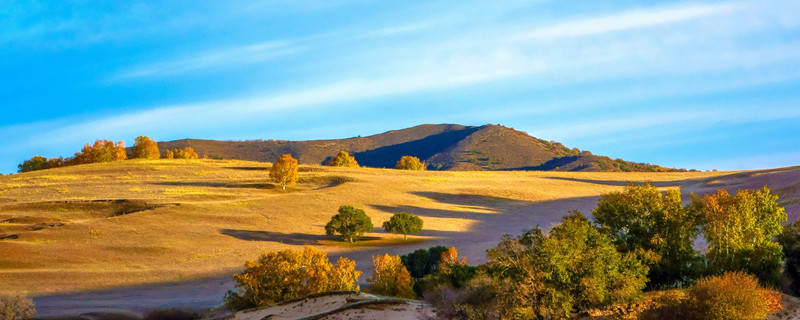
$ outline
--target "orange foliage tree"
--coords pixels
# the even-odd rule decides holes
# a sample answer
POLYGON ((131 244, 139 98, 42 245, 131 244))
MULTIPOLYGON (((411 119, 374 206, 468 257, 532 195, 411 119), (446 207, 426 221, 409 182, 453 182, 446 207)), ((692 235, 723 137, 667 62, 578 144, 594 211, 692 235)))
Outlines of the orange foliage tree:
POLYGON ((80 152, 76 153, 72 161, 73 164, 85 164, 99 162, 108 162, 112 161, 125 160, 127 156, 125 149, 125 145, 124 141, 119 141, 116 145, 113 141, 105 140, 97 140, 92 144, 87 143, 80 152))
POLYGON ((329 166, 342 167, 359 167, 358 163, 353 156, 352 156, 347 152, 342 150, 338 152, 338 154, 334 157, 327 163, 329 166))
POLYGON ((412 299, 416 297, 413 290, 414 282, 409 272, 403 264, 399 255, 391 256, 388 253, 382 256, 372 256, 373 268, 373 275, 366 281, 370 283, 369 292, 381 295, 389 296, 412 299))
POLYGON ((132 149, 132 158, 149 159, 158 159, 160 156, 160 152, 156 141, 152 140, 146 136, 140 136, 135 139, 135 143, 132 149))
POLYGON ((442 252, 441 259, 438 266, 438 271, 442 273, 449 273, 453 266, 467 266, 467 261, 466 257, 462 257, 460 261, 458 257, 458 250, 454 247, 450 247, 446 251, 442 252))
POLYGON ((421 162, 419 158, 412 156, 402 156, 400 160, 396 164, 396 169, 411 170, 425 170, 426 166, 424 162, 421 162))
POLYGON ((165 150, 161 157, 165 159, 198 159, 198 154, 194 151, 192 147, 186 147, 183 149, 165 150))
POLYGON ((275 182, 281 185, 283 190, 285 190, 286 185, 294 184, 297 180, 298 176, 298 161, 289 154, 283 154, 272 166, 269 176, 275 182))
POLYGON ((231 310, 238 310, 269 305, 279 302, 324 292, 335 291, 357 291, 361 288, 355 283, 362 272, 355 270, 355 262, 341 256, 335 265, 331 264, 329 258, 325 252, 310 246, 306 246, 301 250, 294 251, 289 249, 262 254, 257 261, 249 261, 245 263, 246 269, 243 273, 232 275, 237 282, 236 291, 227 291, 224 301, 231 310))

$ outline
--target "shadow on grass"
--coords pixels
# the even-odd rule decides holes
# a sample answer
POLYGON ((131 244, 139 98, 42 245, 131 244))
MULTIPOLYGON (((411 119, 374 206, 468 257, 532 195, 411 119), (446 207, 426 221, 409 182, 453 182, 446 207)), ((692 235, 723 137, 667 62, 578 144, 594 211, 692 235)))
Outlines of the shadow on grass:
POLYGON ((154 185, 171 186, 188 186, 201 187, 224 188, 242 188, 265 189, 277 189, 277 186, 275 184, 267 183, 237 183, 215 182, 192 182, 188 181, 186 182, 155 182, 150 184, 154 185))
POLYGON ((269 170, 269 167, 262 167, 244 166, 237 166, 233 167, 225 167, 225 169, 239 170, 250 171, 264 171, 269 170))
POLYGON ((309 245, 320 244, 320 241, 337 239, 336 237, 324 235, 317 235, 298 233, 284 233, 268 231, 242 230, 232 229, 221 229, 218 231, 222 234, 230 236, 238 239, 250 241, 258 241, 277 242, 294 245, 309 245))

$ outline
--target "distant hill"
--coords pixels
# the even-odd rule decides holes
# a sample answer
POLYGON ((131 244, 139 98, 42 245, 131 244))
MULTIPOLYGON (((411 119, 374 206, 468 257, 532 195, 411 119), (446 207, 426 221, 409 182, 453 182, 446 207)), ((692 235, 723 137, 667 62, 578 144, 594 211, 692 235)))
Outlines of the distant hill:
POLYGON ((529 170, 552 171, 678 171, 678 169, 664 168, 657 165, 637 163, 595 155, 590 152, 567 148, 560 143, 536 138, 524 132, 498 125, 470 126, 451 124, 426 124, 400 130, 394 130, 371 136, 332 140, 289 141, 277 140, 224 141, 189 139, 159 142, 160 150, 191 147, 202 157, 270 162, 288 152, 304 164, 323 164, 340 150, 349 151, 363 167, 392 168, 402 155, 413 155, 425 161, 432 170, 529 170))

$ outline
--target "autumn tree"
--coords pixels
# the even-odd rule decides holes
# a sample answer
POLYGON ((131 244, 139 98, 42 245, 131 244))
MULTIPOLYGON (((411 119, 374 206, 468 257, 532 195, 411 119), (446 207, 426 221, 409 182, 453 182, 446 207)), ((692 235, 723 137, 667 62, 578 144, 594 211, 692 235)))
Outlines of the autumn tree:
POLYGON ((441 258, 437 268, 438 272, 445 273, 450 273, 453 268, 457 266, 467 266, 467 261, 466 257, 462 257, 459 261, 458 252, 455 247, 449 247, 446 251, 442 252, 441 258))
POLYGON ((678 286, 692 282, 702 274, 703 259, 693 248, 694 241, 699 233, 702 220, 700 216, 700 205, 697 197, 692 195, 693 202, 683 207, 680 191, 673 189, 663 193, 649 183, 645 185, 629 185, 621 192, 614 192, 602 195, 592 213, 594 222, 608 229, 612 240, 621 252, 638 252, 644 256, 653 257, 649 278, 651 287, 678 286))
POLYGON ((583 310, 633 302, 639 299, 647 279, 648 267, 640 261, 634 253, 620 253, 608 235, 593 225, 579 212, 573 211, 546 234, 538 227, 527 231, 515 238, 506 234, 496 248, 489 250, 487 266, 497 280, 497 298, 498 308, 502 317, 529 318, 565 318, 575 310, 583 310))
POLYGON ((284 154, 273 164, 269 174, 271 179, 275 182, 281 185, 283 190, 285 190, 286 186, 293 184, 297 181, 298 175, 298 161, 291 156, 291 154, 284 154))
POLYGON ((359 165, 355 158, 345 151, 339 151, 337 155, 331 159, 328 163, 329 166, 342 167, 359 167, 359 165))
POLYGON ((338 210, 338 214, 334 215, 325 227, 326 234, 331 235, 340 234, 343 240, 351 243, 360 238, 366 232, 371 232, 373 229, 373 225, 371 219, 365 214, 364 210, 347 205, 342 205, 338 210))
POLYGON ((175 158, 175 154, 174 151, 167 149, 162 153, 161 158, 166 159, 173 159, 175 158))
POLYGON ((28 319, 35 316, 37 312, 34 304, 32 300, 26 297, 19 295, 0 295, 0 319, 7 320, 19 320, 28 319))
POLYGON ((112 161, 125 160, 127 156, 125 149, 125 145, 124 141, 119 141, 116 145, 113 141, 105 140, 97 140, 92 144, 87 143, 80 152, 76 153, 72 161, 73 164, 84 164, 100 162, 108 162, 112 161))
POLYGON ((325 252, 310 246, 306 246, 301 250, 294 251, 289 249, 262 254, 257 261, 249 261, 245 264, 246 269, 243 273, 232 275, 237 282, 235 291, 228 291, 224 299, 227 306, 233 310, 239 310, 249 308, 266 306, 279 302, 324 292, 333 291, 350 290, 359 291, 359 286, 355 283, 362 272, 355 270, 355 262, 349 259, 340 257, 335 265, 331 264, 325 252))
POLYGON ((135 139, 135 143, 131 150, 132 152, 132 158, 147 159, 158 159, 160 156, 160 152, 156 141, 152 140, 146 136, 140 136, 135 139))
POLYGON ((176 149, 172 152, 173 154, 173 158, 176 159, 198 159, 198 154, 194 151, 192 147, 186 147, 182 149, 176 149))
POLYGON ((407 234, 419 233, 422 229, 423 225, 422 219, 415 215, 404 212, 399 212, 392 216, 389 221, 383 222, 383 227, 387 232, 405 235, 404 236, 404 241, 407 241, 407 234))
POLYGON ((778 196, 771 193, 766 186, 759 190, 739 190, 733 197, 725 189, 720 189, 714 194, 704 196, 702 200, 702 212, 704 220, 703 233, 709 245, 707 257, 711 271, 718 274, 727 271, 746 271, 753 274, 766 284, 777 285, 780 281, 781 262, 783 258, 782 247, 772 239, 783 231, 781 223, 787 221, 787 215, 783 207, 778 205, 778 196))
POLYGON ((412 170, 425 170, 425 163, 421 162, 419 158, 412 156, 402 156, 400 160, 396 164, 395 169, 412 170))
POLYGON ((400 257, 396 255, 392 256, 386 254, 384 255, 372 256, 373 270, 373 275, 366 280, 370 285, 368 289, 371 293, 388 296, 412 299, 416 297, 413 288, 414 282, 409 272, 403 264, 400 257))
POLYGON ((40 156, 33 156, 30 160, 26 160, 21 164, 18 165, 19 172, 27 172, 47 169, 51 167, 48 163, 48 159, 44 157, 40 156))

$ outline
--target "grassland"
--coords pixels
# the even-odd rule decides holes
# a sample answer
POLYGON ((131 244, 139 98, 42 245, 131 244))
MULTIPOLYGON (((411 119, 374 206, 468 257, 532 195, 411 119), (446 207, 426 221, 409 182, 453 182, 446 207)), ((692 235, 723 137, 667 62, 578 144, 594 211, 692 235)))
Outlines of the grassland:
POLYGON ((473 263, 483 263, 485 250, 494 246, 503 233, 519 233, 524 228, 551 225, 573 208, 589 213, 600 194, 619 189, 629 181, 653 183, 664 188, 682 187, 688 191, 703 193, 719 188, 759 187, 766 184, 781 194, 791 218, 798 217, 800 168, 745 172, 651 173, 481 172, 417 172, 383 169, 301 166, 300 183, 283 191, 267 181, 269 164, 243 161, 187 160, 131 160, 119 162, 75 166, 0 177, 0 239, 0 291, 34 295, 177 281, 228 275, 240 269, 244 261, 255 258, 262 251, 314 245, 326 250, 332 256, 344 255, 355 259, 360 270, 368 269, 370 254, 386 252, 401 254, 435 245, 453 245, 473 263), (323 226, 343 203, 364 208, 377 227, 398 211, 412 212, 424 218, 425 227, 422 233, 410 237, 408 244, 399 240, 402 236, 386 233, 378 228, 360 245, 344 245, 325 235, 323 226))

